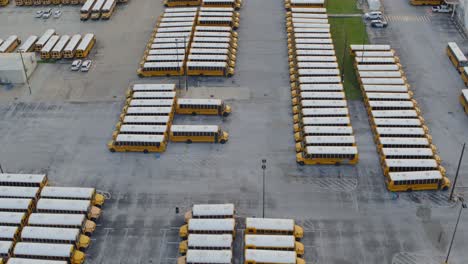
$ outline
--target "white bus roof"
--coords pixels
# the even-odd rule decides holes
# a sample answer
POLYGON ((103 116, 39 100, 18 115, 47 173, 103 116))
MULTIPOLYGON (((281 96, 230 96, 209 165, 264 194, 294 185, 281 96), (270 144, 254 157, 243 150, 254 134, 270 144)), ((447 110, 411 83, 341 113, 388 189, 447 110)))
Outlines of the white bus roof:
POLYGON ((432 159, 385 159, 384 161, 387 166, 390 167, 409 167, 422 168, 427 167, 438 168, 438 164, 436 160, 432 159))
POLYGON ((296 241, 294 236, 284 235, 254 235, 246 234, 244 239, 245 243, 243 244, 250 246, 260 247, 283 248, 294 248, 295 246, 295 241, 296 241))
POLYGON ((304 41, 305 43, 305 39, 312 39, 316 38, 323 39, 329 39, 331 38, 331 34, 328 32, 323 33, 323 32, 321 33, 296 33, 295 36, 295 42, 297 43, 301 43, 299 42, 304 41))
POLYGON ((12 35, 8 37, 0 46, 0 52, 4 52, 11 46, 14 41, 18 39, 18 36, 16 35, 12 35))
POLYGON ((330 29, 328 28, 294 28, 294 32, 296 37, 297 37, 301 34, 312 33, 329 33, 330 31, 330 29))
POLYGON ((296 28, 330 28, 330 24, 324 23, 294 23, 293 21, 293 27, 296 28))
POLYGON ((194 35, 196 36, 203 37, 231 37, 232 35, 232 33, 230 32, 215 32, 199 31, 195 31, 194 35))
POLYGON ((186 12, 170 13, 163 13, 162 17, 192 17, 196 16, 197 12, 193 11, 195 12, 186 12))
POLYGON ((0 197, 11 198, 35 198, 39 191, 39 187, 28 187, 8 186, 0 186, 0 197))
POLYGON ((125 116, 123 120, 123 123, 126 124, 137 124, 142 123, 153 124, 168 123, 170 118, 168 117, 170 116, 125 116))
POLYGON ((166 13, 170 13, 187 12, 195 12, 199 9, 196 7, 185 7, 183 8, 177 7, 173 8, 167 8, 163 11, 166 13))
POLYGON ((372 108, 402 108, 404 109, 409 108, 413 108, 415 107, 413 102, 411 101, 368 101, 368 105, 372 108))
POLYGON ((69 198, 88 199, 92 199, 96 191, 95 188, 73 187, 58 187, 46 186, 42 189, 41 193, 41 197, 44 198, 48 197, 49 198, 69 198))
POLYGON ((202 263, 209 264, 207 263, 214 264, 228 264, 232 263, 232 251, 230 250, 197 250, 189 249, 186 254, 186 263, 202 263))
POLYGON ((26 215, 26 213, 24 212, 0 212, 0 225, 21 225, 22 221, 26 215))
POLYGON ((150 92, 142 91, 135 91, 132 96, 132 98, 171 98, 175 98, 176 96, 176 92, 154 92, 148 91, 150 92))
POLYGON ((352 51, 387 51, 391 50, 391 49, 390 45, 373 45, 363 44, 365 45, 360 44, 356 44, 354 45, 350 45, 352 51))
POLYGON ((357 154, 358 152, 357 147, 353 146, 307 146, 305 150, 307 154, 313 155, 317 155, 338 154, 357 154))
POLYGON ((70 36, 66 35, 62 35, 57 43, 52 50, 52 52, 62 52, 64 50, 65 46, 69 41, 70 40, 70 36))
POLYGON ((78 46, 77 49, 78 50, 85 50, 88 46, 89 44, 95 36, 95 35, 91 33, 86 33, 88 34, 85 34, 78 46))
POLYGON ((133 84, 131 88, 134 91, 175 91, 176 87, 176 85, 175 83, 172 83, 168 84, 133 84))
POLYGON ((362 84, 367 85, 379 84, 388 85, 402 85, 406 84, 406 80, 405 80, 401 78, 361 78, 361 80, 362 84))
POLYGON ((302 8, 292 7, 291 10, 291 12, 296 13, 325 13, 327 12, 326 8, 312 8, 306 7, 308 8, 302 8))
POLYGON ((306 4, 315 5, 315 4, 319 5, 323 5, 325 2, 325 0, 289 0, 289 1, 292 5, 299 4, 306 4))
POLYGON ((171 98, 173 99, 131 99, 129 103, 128 104, 129 107, 146 107, 150 106, 155 107, 155 106, 160 107, 169 107, 173 106, 175 102, 175 98, 171 98))
POLYGON ((303 141, 307 144, 313 145, 322 144, 354 144, 356 143, 355 138, 354 136, 306 136, 303 141))
POLYGON ((377 134, 381 135, 421 135, 421 136, 425 135, 425 130, 419 127, 377 127, 376 130, 377 134))
POLYGON ((309 100, 305 99, 307 100, 301 100, 301 103, 302 107, 324 107, 328 108, 337 107, 347 107, 347 101, 345 100, 309 100))
POLYGON ((466 63, 467 59, 466 57, 459 47, 455 42, 448 42, 448 46, 449 48, 452 52, 458 61, 462 62, 465 61, 466 63))
POLYGON ((359 72, 368 71, 399 71, 400 69, 400 67, 398 65, 394 64, 387 64, 381 65, 377 64, 373 65, 372 64, 368 65, 357 65, 357 69, 359 72))
POLYGON ((160 143, 165 141, 165 136, 163 135, 144 135, 124 134, 119 134, 116 138, 115 142, 143 142, 160 143))
POLYGON ((421 126, 422 124, 421 120, 417 118, 374 118, 373 121, 376 126, 421 126))
POLYGON ((337 68, 333 69, 298 69, 298 71, 297 71, 300 76, 336 76, 340 75, 340 73, 339 69, 335 69, 337 68))
POLYGON ((194 22, 169 22, 165 23, 159 23, 158 27, 161 28, 180 27, 192 27, 194 26, 194 22))
MULTIPOLYGON (((297 50, 305 49, 308 50, 316 48, 318 46, 313 46, 310 44, 332 44, 333 42, 333 40, 329 38, 318 38, 320 39, 314 38, 303 38, 301 39, 296 39, 297 44, 296 42, 295 46, 296 52, 297 54, 297 50)), ((325 54, 322 56, 326 56, 325 54)))
POLYGON ((56 44, 59 40, 61 38, 57 35, 53 35, 47 42, 43 47, 41 50, 41 52, 50 52, 52 49, 56 44))
POLYGON ((212 43, 196 42, 192 42, 191 47, 191 49, 196 48, 214 49, 226 49, 230 48, 230 43, 212 43))
POLYGON ((400 78, 403 76, 401 72, 399 71, 359 71, 359 74, 360 78, 400 78))
POLYGON ((297 68, 302 69, 338 69, 338 63, 336 62, 311 62, 313 63, 305 62, 300 62, 296 64, 297 68))
POLYGON ((432 171, 424 171, 404 172, 390 172, 388 176, 391 180, 396 181, 419 180, 438 179, 442 179, 443 177, 440 171, 438 170, 434 170, 432 171))
POLYGON ((0 240, 14 240, 19 227, 15 226, 0 226, 0 240))
POLYGON ((461 94, 468 103, 468 89, 462 89, 462 93, 461 94))
POLYGON ((151 44, 151 49, 184 49, 184 47, 188 46, 188 41, 184 46, 184 42, 176 42, 172 43, 155 43, 151 44))
POLYGON ((219 43, 217 42, 224 43, 231 43, 231 38, 229 37, 202 37, 196 36, 193 38, 193 42, 200 42, 215 43, 219 43))
POLYGON ((195 17, 162 17, 160 20, 161 23, 178 22, 190 22, 195 20, 195 17))
POLYGON ((186 98, 178 98, 177 100, 177 104, 182 105, 182 104, 189 105, 216 105, 218 106, 222 104, 222 100, 218 99, 204 99, 186 98))
POLYGON ((422 157, 427 156, 432 157, 434 154, 432 149, 430 148, 387 148, 385 147, 381 149, 383 155, 386 156, 411 156, 415 157, 417 156, 422 157))
POLYGON ((410 94, 408 92, 398 93, 399 92, 391 93, 385 93, 373 92, 369 92, 364 95, 370 100, 381 99, 406 100, 410 100, 411 98, 410 94))
POLYGON ((91 204, 92 203, 88 200, 72 200, 56 199, 52 199, 40 198, 36 205, 37 210, 47 210, 66 211, 87 212, 91 204))
POLYGON ((70 258, 74 250, 74 245, 70 244, 58 244, 36 243, 18 242, 14 249, 14 255, 19 256, 23 255, 30 257, 51 257, 66 258, 70 258))
POLYGON ((32 259, 28 258, 19 258, 13 257, 15 258, 9 258, 7 264, 65 264, 69 263, 67 261, 51 260, 32 259))
POLYGON ((300 95, 302 99, 343 99, 346 97, 345 96, 344 92, 302 92, 301 90, 300 95))
POLYGON ((232 27, 228 26, 201 26, 199 25, 194 29, 198 32, 233 32, 232 27))
POLYGON ((182 68, 183 65, 179 62, 145 62, 143 66, 143 68, 182 68))
POLYGON ((231 218, 232 219, 195 219, 191 218, 193 219, 189 219, 188 226, 190 232, 191 230, 198 231, 233 231, 235 227, 235 220, 231 218))
POLYGON ((302 123, 304 126, 311 125, 343 125, 350 124, 350 118, 348 117, 303 117, 302 119, 302 123))
POLYGON ((32 199, 28 199, 10 198, 0 198, 0 211, 5 210, 22 210, 26 211, 28 210, 31 203, 32 203, 32 199))
POLYGON ((168 131, 168 125, 122 125, 120 128, 119 133, 126 133, 130 134, 137 133, 161 134, 162 134, 168 131))
POLYGON ((104 11, 109 11, 113 5, 114 5, 117 0, 107 0, 104 5, 102 9, 104 11))
POLYGON ((398 137, 379 137, 379 140, 380 144, 385 145, 399 145, 403 146, 408 145, 412 145, 429 146, 430 144, 429 140, 426 138, 418 138, 398 137))
POLYGON ((198 17, 198 23, 206 21, 213 22, 229 22, 233 21, 233 17, 232 16, 230 17, 198 17))
POLYGON ((299 55, 296 57, 296 61, 299 62, 337 62, 337 60, 336 56, 303 56, 299 55))
POLYGON ((355 59, 356 63, 361 64, 370 64, 374 63, 387 64, 396 64, 397 62, 397 61, 395 57, 355 57, 355 59))
POLYGON ((66 45, 64 50, 67 51, 74 51, 77 47, 81 39, 81 35, 80 34, 76 34, 74 35, 73 35, 67 45, 66 45))
POLYGON ((373 117, 374 118, 383 117, 381 118, 400 117, 417 117, 419 116, 417 112, 414 110, 373 110, 372 109, 371 114, 373 117))
POLYGON ((190 54, 188 57, 189 60, 194 61, 228 61, 230 60, 228 56, 229 55, 206 55, 194 54, 190 54))
POLYGON ((81 230, 77 228, 65 228, 45 227, 41 227, 27 226, 22 229, 21 236, 21 240, 52 240, 71 241, 75 242, 78 238, 81 232, 81 230))
POLYGON ((188 67, 214 67, 225 68, 228 66, 227 63, 228 62, 211 62, 193 61, 188 61, 187 64, 188 67))
POLYGON ((285 219, 263 218, 246 218, 246 228, 252 228, 260 230, 268 230, 289 231, 293 231, 294 229, 295 224, 293 219, 285 219))
POLYGON ((291 15, 292 18, 305 18, 320 19, 324 19, 328 18, 328 15, 325 13, 298 13, 292 12, 291 15))
POLYGON ((96 0, 87 0, 81 8, 80 12, 81 11, 86 12, 91 9, 91 8, 96 0))
POLYGON ((168 33, 185 32, 190 32, 194 29, 193 28, 192 26, 188 26, 183 27, 174 27, 158 28, 157 30, 157 34, 164 33, 168 33))
POLYGON ((13 247, 14 243, 13 241, 0 241, 0 256, 2 256, 2 255, 6 256, 10 255, 10 251, 13 247))
MULTIPOLYGON (((159 32, 155 35, 155 39, 160 38, 166 38, 175 39, 177 40, 173 42, 175 42, 179 41, 180 42, 184 42, 184 37, 189 37, 193 34, 192 33, 191 31, 188 31, 184 32, 159 32)), ((189 39, 185 40, 188 41, 188 40, 189 39)), ((155 42, 154 40, 153 42, 155 42)))
POLYGON ((126 111, 126 114, 129 115, 144 115, 148 114, 153 115, 163 114, 170 115, 173 111, 172 107, 128 107, 126 111))
POLYGON ((52 36, 55 34, 55 30, 53 29, 49 29, 44 32, 44 33, 39 39, 36 43, 36 45, 45 45, 46 43, 50 38, 52 36))
POLYGON ((302 107, 301 112, 303 116, 328 116, 332 115, 339 116, 348 116, 349 112, 348 108, 303 108, 302 107))
POLYGON ((190 50, 190 54, 230 54, 230 52, 227 48, 221 49, 215 49, 197 48, 191 48, 190 50))
POLYGON ((219 12, 212 11, 210 12, 206 10, 200 10, 199 15, 199 16, 206 17, 229 17, 234 15, 235 14, 231 11, 217 11, 219 12))
POLYGON ((297 256, 296 257, 296 252, 292 251, 281 251, 267 250, 263 250, 245 249, 245 258, 246 262, 261 263, 265 263, 288 264, 295 264, 297 256))
POLYGON ((356 51, 355 54, 356 57, 395 57, 395 53, 392 51, 356 51))
MULTIPOLYGON (((299 49, 295 51, 297 56, 304 55, 309 55, 310 50, 334 50, 334 48, 333 44, 308 44, 307 47, 307 49, 299 49)), ((325 55, 325 54, 322 56, 331 56, 329 55, 325 55)))
POLYGON ((300 86, 300 90, 303 91, 343 91, 343 86, 340 82, 339 84, 301 84, 300 86))
POLYGON ((299 83, 315 83, 320 84, 320 83, 324 84, 329 83, 341 83, 341 77, 337 76, 335 77, 299 77, 299 83))
POLYGON ((189 248, 193 247, 202 248, 216 247, 227 248, 231 247, 233 242, 233 238, 231 234, 218 234, 214 235, 202 234, 189 234, 187 239, 189 248))
POLYGON ((198 9, 202 12, 233 12, 235 11, 234 8, 230 7, 209 7, 203 6, 198 9))
MULTIPOLYGON (((335 56, 335 51, 332 49, 322 49, 320 48, 325 48, 325 45, 312 45, 306 44, 308 45, 302 45, 306 48, 296 50, 296 54, 299 56, 322 56, 320 57, 327 56, 335 56)), ((309 39, 304 39, 307 40, 309 39)), ((301 45, 296 45, 299 46, 301 45)))
POLYGON ((38 39, 38 37, 34 35, 32 35, 28 37, 26 41, 24 41, 22 45, 19 47, 17 51, 20 52, 26 52, 35 44, 38 39))
POLYGON ((234 215, 234 204, 194 204, 192 210, 192 215, 195 216, 217 216, 234 215))
POLYGON ((408 92, 408 86, 406 85, 362 85, 363 90, 366 92, 408 92))
POLYGON ((209 132, 214 133, 218 132, 219 128, 219 126, 215 125, 172 125, 171 128, 171 132, 209 132))
POLYGON ((290 21, 291 21, 294 23, 306 23, 323 24, 327 24, 329 23, 328 18, 308 18, 296 17, 292 17, 290 21))
POLYGON ((37 226, 43 226, 47 225, 52 226, 74 226, 81 227, 83 223, 87 219, 85 214, 66 214, 44 213, 32 213, 29 217, 28 221, 28 225, 37 226))
POLYGON ((149 54, 147 55, 181 55, 181 56, 185 54, 185 49, 149 49, 147 53, 149 54))
POLYGON ((352 135, 353 133, 353 128, 350 126, 307 126, 303 127, 303 132, 306 134, 325 134, 348 135, 352 135))

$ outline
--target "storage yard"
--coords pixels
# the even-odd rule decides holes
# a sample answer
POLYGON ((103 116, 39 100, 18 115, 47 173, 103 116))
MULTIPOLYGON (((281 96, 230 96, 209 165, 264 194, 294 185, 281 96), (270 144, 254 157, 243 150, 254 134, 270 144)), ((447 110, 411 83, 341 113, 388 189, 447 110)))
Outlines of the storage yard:
POLYGON ((23 174, 47 176, 47 181, 35 186, 0 182, 0 258, 5 258, 3 264, 115 263, 138 264, 142 263, 179 264, 212 261, 222 264, 285 263, 354 263, 429 264, 445 262, 459 212, 460 221, 452 244, 449 263, 465 263, 467 258, 468 222, 460 200, 448 200, 455 185, 454 197, 463 198, 467 186, 468 164, 466 154, 458 168, 463 143, 468 141, 468 80, 467 41, 446 14, 432 14, 429 6, 419 6, 422 1, 382 0, 389 27, 372 29, 355 3, 328 0, 325 6, 316 0, 304 7, 301 0, 257 0, 231 1, 229 6, 211 6, 214 0, 168 1, 133 0, 117 5, 108 22, 95 22, 76 19, 81 5, 63 4, 61 19, 36 19, 35 12, 48 6, 16 6, 13 0, 0 9, 0 49, 10 53, 35 51, 38 65, 25 84, 0 84, 0 172, 17 182, 23 174), (88 34, 93 35, 84 49, 85 57, 94 62, 87 73, 69 71, 79 43, 88 34), (174 63, 178 64, 172 72, 141 74, 145 63, 174 63), (50 29, 54 38, 49 58, 44 57, 34 44, 50 29), (76 188, 89 188, 99 194, 99 207, 95 199, 67 200, 80 191, 76 188), (223 62, 222 68, 190 68, 190 64, 223 62), (395 172, 389 161, 397 159, 411 168, 395 172), (208 21, 231 21, 229 25, 199 25, 204 18, 208 21), (63 52, 68 46, 74 46, 72 55, 63 52), (417 170, 415 161, 426 164, 417 170), (312 152, 326 150, 325 156, 312 152))

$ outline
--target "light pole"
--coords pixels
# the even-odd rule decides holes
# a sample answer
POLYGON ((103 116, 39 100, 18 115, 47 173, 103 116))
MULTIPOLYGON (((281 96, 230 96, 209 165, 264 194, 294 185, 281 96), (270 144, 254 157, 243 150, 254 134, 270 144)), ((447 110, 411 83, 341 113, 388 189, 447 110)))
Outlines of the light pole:
POLYGON ((453 196, 457 181, 459 175, 459 171, 462 163, 464 152, 466 144, 467 143, 464 143, 462 149, 460 156, 454 181, 453 186, 450 193, 449 197, 449 201, 451 201, 453 198, 453 196))
POLYGON ((265 179, 266 161, 267 161, 266 159, 262 159, 262 165, 261 167, 263 172, 262 189, 262 218, 266 217, 265 216, 265 179))
POLYGON ((3 173, 4 173, 3 169, 0 163, 0 172, 3 173))
POLYGON ((461 204, 457 219, 455 227, 453 233, 452 237, 447 254, 444 264, 448 264, 450 262, 448 262, 451 251, 455 237, 458 226, 461 216, 462 210, 467 207, 462 198, 460 198, 461 204))
POLYGON ((25 66, 23 56, 21 51, 19 51, 19 53, 21 60, 25 76, 25 78, 29 91, 30 96, 32 93, 28 77, 27 72, 27 70, 25 66))

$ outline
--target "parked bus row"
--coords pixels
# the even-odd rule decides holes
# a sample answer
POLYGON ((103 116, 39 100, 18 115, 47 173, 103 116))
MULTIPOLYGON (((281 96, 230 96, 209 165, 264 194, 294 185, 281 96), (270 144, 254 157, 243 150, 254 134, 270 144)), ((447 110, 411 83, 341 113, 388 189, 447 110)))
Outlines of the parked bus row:
MULTIPOLYGON (((447 54, 449 58, 457 70, 461 75, 461 79, 462 79, 466 87, 468 87, 468 59, 462 51, 455 42, 449 42, 446 49, 447 54)), ((468 99, 467 89, 462 89, 459 99, 465 113, 468 114, 468 103, 467 97, 468 99)))
POLYGON ((179 229, 179 234, 183 241, 179 243, 179 253, 183 255, 177 259, 177 264, 198 263, 218 263, 233 264, 233 244, 236 232, 235 225, 235 209, 234 204, 195 204, 190 210, 186 212, 184 216, 186 224, 179 229))
POLYGON ((321 8, 325 7, 325 0, 285 0, 285 8, 289 11, 293 8, 321 8))
POLYGON ((359 158, 354 135, 350 120, 346 98, 332 40, 325 8, 293 8, 286 16, 286 23, 288 34, 288 50, 290 66, 290 74, 294 129, 296 144, 296 160, 301 165, 308 164, 337 164, 341 163, 356 164, 359 158))
POLYGON ((21 263, 21 258, 32 259, 30 263, 38 259, 44 260, 44 263, 51 263, 56 260, 79 264, 84 263, 85 255, 82 251, 88 248, 91 240, 89 236, 93 233, 96 227, 95 221, 100 217, 100 208, 106 199, 93 188, 60 187, 48 186, 48 177, 44 174, 13 174, 1 173, 0 178, 0 260, 9 261, 3 263, 21 263))
POLYGON ((441 159, 437 153, 437 149, 432 143, 432 138, 422 116, 419 108, 408 83, 398 59, 394 52, 389 45, 351 45, 351 52, 354 57, 354 65, 363 94, 376 144, 387 186, 390 191, 400 191, 449 189, 450 181, 446 176, 445 170, 441 165, 441 159))
POLYGON ((51 5, 75 5, 82 4, 87 0, 15 0, 16 7, 17 6, 32 6, 51 5))
POLYGON ((5 6, 7 6, 9 4, 9 0, 0 0, 0 7, 5 6))
POLYGON ((86 0, 80 10, 80 20, 89 20, 87 19, 97 20, 99 19, 108 20, 114 13, 118 3, 125 3, 129 0, 86 0))
MULTIPOLYGON (((82 37, 79 33, 70 37, 69 35, 52 35, 45 43, 40 50, 40 58, 43 60, 47 60, 51 59, 58 60, 64 58, 86 58, 95 44, 96 38, 94 34, 88 33, 82 37)), ((40 38, 36 44, 36 50, 38 45, 42 43, 40 38)))

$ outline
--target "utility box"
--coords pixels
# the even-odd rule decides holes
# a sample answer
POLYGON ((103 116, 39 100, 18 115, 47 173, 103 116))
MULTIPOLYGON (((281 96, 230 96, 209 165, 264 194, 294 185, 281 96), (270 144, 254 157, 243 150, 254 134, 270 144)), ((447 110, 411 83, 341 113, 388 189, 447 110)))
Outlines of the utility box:
POLYGON ((37 62, 35 53, 31 52, 27 53, 0 53, 0 84, 21 84, 26 83, 26 77, 29 78, 37 67, 37 62))

